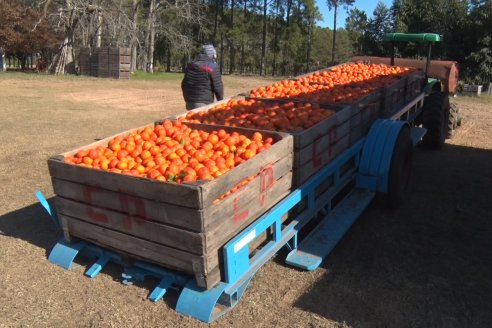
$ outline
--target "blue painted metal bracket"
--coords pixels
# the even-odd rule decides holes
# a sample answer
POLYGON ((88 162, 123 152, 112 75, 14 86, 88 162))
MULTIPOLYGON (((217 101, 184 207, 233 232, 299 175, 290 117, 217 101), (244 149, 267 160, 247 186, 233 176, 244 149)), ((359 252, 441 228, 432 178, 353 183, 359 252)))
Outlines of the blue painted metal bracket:
POLYGON ((329 177, 334 175, 334 183, 342 187, 350 181, 340 178, 340 168, 353 158, 358 163, 360 157, 360 153, 364 144, 364 140, 360 140, 332 162, 282 200, 225 245, 223 250, 224 262, 225 282, 231 284, 239 283, 246 277, 250 277, 281 248, 292 241, 293 246, 297 244, 297 232, 310 220, 315 216, 317 211, 322 210, 324 206, 318 206, 314 200, 317 187, 329 177), (263 248, 250 258, 248 245, 258 236, 270 228, 273 230, 273 239, 266 244, 263 248), (308 208, 296 218, 286 227, 282 229, 281 217, 305 198, 308 198, 308 208))
POLYGON ((36 191, 35 195, 40 203, 50 216, 52 220, 57 227, 61 227, 60 226, 59 220, 55 211, 54 208, 52 208, 41 191, 36 191))
POLYGON ((72 265, 75 258, 79 253, 81 249, 87 245, 87 242, 83 241, 82 240, 74 243, 68 243, 64 240, 60 240, 54 247, 50 253, 48 260, 52 263, 60 266, 68 270, 72 270, 72 265))
POLYGON ((330 253, 357 219, 360 215, 373 199, 375 192, 356 188, 346 198, 341 204, 325 216, 323 220, 300 244, 298 248, 290 252, 286 258, 286 263, 305 270, 315 270, 330 253))
MULTIPOLYGON (((49 261, 68 270, 72 269, 72 265, 75 258, 79 254, 82 256, 95 261, 85 273, 85 275, 91 278, 95 278, 105 265, 112 262, 123 265, 121 256, 113 252, 83 240, 71 243, 61 240, 54 247, 49 256, 49 261)), ((161 299, 170 288, 179 290, 193 279, 189 276, 159 267, 146 262, 138 261, 131 266, 125 267, 122 276, 122 283, 129 285, 138 281, 144 281, 146 277, 151 276, 160 279, 158 284, 149 295, 149 299, 155 302, 161 299)))
POLYGON ((386 119, 378 119, 372 126, 366 138, 366 142, 362 151, 362 156, 360 162, 359 171, 356 182, 358 187, 374 191, 387 192, 388 184, 388 180, 391 161, 396 141, 402 128, 409 125, 406 121, 397 121, 386 119))

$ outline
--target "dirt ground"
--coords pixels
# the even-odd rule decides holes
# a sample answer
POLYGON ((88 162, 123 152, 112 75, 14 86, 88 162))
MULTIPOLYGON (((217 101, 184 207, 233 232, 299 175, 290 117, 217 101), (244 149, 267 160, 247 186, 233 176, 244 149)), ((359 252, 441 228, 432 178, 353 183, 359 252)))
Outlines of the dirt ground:
MULTIPOLYGON (((463 125, 441 151, 429 151, 419 148, 415 151, 412 190, 408 200, 400 209, 391 211, 374 204, 365 212, 319 269, 307 273, 283 264, 284 253, 280 253, 257 273, 239 304, 230 312, 209 326, 218 327, 490 327, 492 318, 492 99, 455 98, 463 115, 463 125)), ((131 128, 147 124, 168 115, 183 111, 183 103, 178 81, 125 81, 28 75, 20 74, 0 74, 0 206, 0 327, 198 327, 207 325, 174 312, 178 293, 170 292, 163 301, 153 303, 147 299, 152 283, 126 286, 120 283, 121 268, 111 264, 94 280, 82 275, 88 265, 82 260, 75 261, 82 266, 70 272, 48 262, 47 256, 61 235, 34 197, 36 189, 51 197, 53 193, 46 163, 47 158, 131 128)), ((267 82, 253 78, 224 77, 227 97, 267 82)))

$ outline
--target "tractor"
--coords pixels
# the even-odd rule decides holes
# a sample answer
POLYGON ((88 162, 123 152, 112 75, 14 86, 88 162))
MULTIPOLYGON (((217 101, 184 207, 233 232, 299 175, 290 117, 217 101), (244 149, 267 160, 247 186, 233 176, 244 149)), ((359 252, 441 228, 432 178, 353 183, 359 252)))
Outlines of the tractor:
POLYGON ((441 35, 432 33, 422 33, 418 34, 402 33, 388 33, 384 35, 383 41, 389 44, 390 48, 390 57, 375 57, 361 56, 352 58, 355 61, 364 61, 374 63, 383 63, 389 65, 395 65, 411 67, 420 69, 425 71, 426 76, 425 83, 422 87, 426 95, 422 111, 414 121, 414 125, 421 125, 428 130, 422 141, 423 145, 431 149, 441 149, 446 139, 452 137, 456 128, 461 125, 461 120, 458 107, 455 103, 450 103, 449 98, 455 95, 458 79, 458 69, 457 62, 453 61, 431 60, 431 56, 432 46, 437 42, 441 42, 443 39, 441 35), (423 45, 427 47, 427 55, 425 60, 413 59, 395 58, 395 46, 402 43, 413 43, 423 45))

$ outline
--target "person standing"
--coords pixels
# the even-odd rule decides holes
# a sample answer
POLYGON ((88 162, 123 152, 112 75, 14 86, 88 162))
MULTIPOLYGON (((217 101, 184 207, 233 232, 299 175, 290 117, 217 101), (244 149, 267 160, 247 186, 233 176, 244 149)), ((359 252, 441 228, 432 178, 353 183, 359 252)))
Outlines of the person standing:
POLYGON ((214 95, 218 102, 224 98, 224 90, 219 68, 216 62, 216 51, 212 44, 206 44, 208 45, 203 45, 201 53, 191 62, 187 66, 185 70, 185 74, 181 84, 184 99, 186 103, 186 109, 189 110, 203 106, 214 102, 214 95))

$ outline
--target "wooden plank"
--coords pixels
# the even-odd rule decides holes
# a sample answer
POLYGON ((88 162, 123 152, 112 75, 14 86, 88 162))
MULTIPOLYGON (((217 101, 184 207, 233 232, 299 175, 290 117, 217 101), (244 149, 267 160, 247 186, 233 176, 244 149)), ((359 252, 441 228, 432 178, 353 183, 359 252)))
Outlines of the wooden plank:
POLYGON ((204 258, 200 256, 145 240, 106 228, 94 225, 68 216, 62 215, 66 221, 71 235, 94 243, 101 246, 113 249, 120 253, 126 253, 134 257, 148 261, 171 269, 175 269, 190 274, 194 274, 193 265, 193 261, 200 263, 204 263, 204 258))
POLYGON ((294 145, 295 149, 300 149, 305 147, 321 136, 325 135, 331 131, 337 126, 341 124, 350 118, 353 114, 353 108, 346 106, 341 107, 336 105, 327 104, 321 106, 327 109, 333 108, 337 111, 335 114, 320 122, 310 128, 298 133, 291 133, 294 137, 294 145))
POLYGON ((235 99, 240 100, 238 99, 243 99, 246 97, 240 96, 234 96, 222 100, 220 101, 214 102, 210 104, 196 108, 192 110, 187 110, 181 113, 174 116, 170 116, 171 119, 175 120, 179 118, 184 117, 190 112, 194 113, 208 111, 208 110, 220 105, 228 103, 230 100, 235 99))
POLYGON ((206 289, 210 289, 216 286, 220 281, 225 279, 225 277, 223 277, 220 268, 220 264, 213 269, 205 275, 200 273, 195 272, 195 279, 197 283, 197 286, 206 289))
POLYGON ((422 92, 424 87, 424 83, 426 78, 425 73, 419 70, 420 71, 416 71, 411 74, 407 76, 407 84, 405 94, 405 103, 406 103, 412 100, 422 92))
POLYGON ((209 206, 214 200, 234 187, 239 182, 261 171, 265 167, 274 163, 280 158, 293 152, 293 141, 292 136, 286 135, 284 138, 276 142, 268 149, 258 154, 253 158, 241 164, 237 167, 216 179, 210 181, 202 186, 202 195, 203 207, 209 206))
POLYGON ((401 108, 405 104, 405 100, 408 76, 402 76, 395 82, 390 85, 383 88, 382 94, 383 98, 381 116, 384 117, 388 117, 393 112, 401 108))
POLYGON ((53 178, 57 178, 63 180, 71 181, 90 186, 98 187, 126 194, 145 198, 161 202, 172 202, 177 205, 194 208, 199 208, 201 204, 200 190, 199 186, 190 184, 178 184, 125 175, 101 170, 96 170, 80 166, 64 163, 63 159, 51 158, 48 163, 50 174, 53 178))
POLYGON ((313 140, 314 141, 303 148, 295 150, 295 154, 294 165, 297 167, 302 167, 303 164, 310 162, 314 162, 316 166, 320 167, 322 166, 321 162, 319 158, 323 152, 329 151, 337 142, 345 136, 349 135, 351 126, 350 120, 346 120, 339 125, 335 125, 327 131, 328 133, 324 134, 313 140))
POLYGON ((205 236, 206 240, 206 252, 207 256, 215 251, 214 250, 221 247, 259 217, 265 213, 274 205, 290 193, 292 184, 292 173, 290 172, 278 180, 269 188, 260 192, 256 191, 260 188, 261 181, 251 182, 251 187, 246 189, 242 196, 239 195, 231 197, 233 205, 225 208, 222 213, 216 213, 221 220, 223 224, 218 224, 206 230, 205 236), (249 194, 252 197, 243 197, 249 194), (232 216, 229 212, 233 212, 232 216))
POLYGON ((124 213, 78 202, 60 197, 55 198, 57 213, 72 217, 96 225, 106 227, 110 229, 164 245, 190 252, 199 255, 203 254, 204 237, 203 234, 189 231, 162 224, 124 213))
POLYGON ((295 177, 295 186, 298 186, 306 181, 316 172, 320 170, 320 168, 328 164, 340 154, 350 146, 350 135, 346 135, 335 144, 330 146, 331 151, 321 152, 319 159, 321 165, 317 165, 312 161, 307 162, 301 167, 294 167, 295 177))
MULTIPOLYGON (((82 184, 56 178, 52 178, 52 183, 55 194, 62 197, 98 207, 120 212, 139 217, 147 220, 151 220, 197 232, 202 232, 204 228, 202 221, 202 211, 196 209, 179 206, 168 203, 158 202, 144 198, 139 195, 105 189, 105 188, 82 184)), ((89 213, 95 221, 98 216, 98 211, 89 213)))

